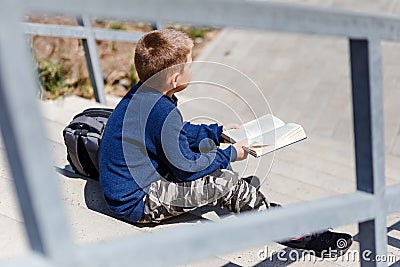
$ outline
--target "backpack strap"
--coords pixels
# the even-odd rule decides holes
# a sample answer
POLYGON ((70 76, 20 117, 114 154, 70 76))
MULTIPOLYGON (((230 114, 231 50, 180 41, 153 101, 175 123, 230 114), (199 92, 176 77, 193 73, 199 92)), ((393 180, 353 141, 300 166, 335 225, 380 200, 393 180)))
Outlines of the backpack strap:
POLYGON ((75 118, 70 124, 70 125, 79 124, 86 124, 93 128, 99 133, 101 133, 104 127, 104 124, 91 117, 85 116, 86 115, 75 118))
POLYGON ((80 162, 78 154, 78 142, 79 136, 74 134, 74 133, 67 130, 64 136, 66 145, 68 150, 68 154, 74 166, 80 174, 86 174, 87 176, 86 172, 80 162))
POLYGON ((90 133, 85 137, 87 138, 82 138, 87 152, 93 165, 94 165, 97 170, 98 172, 99 170, 98 161, 98 157, 99 141, 100 137, 99 134, 91 133, 90 133))

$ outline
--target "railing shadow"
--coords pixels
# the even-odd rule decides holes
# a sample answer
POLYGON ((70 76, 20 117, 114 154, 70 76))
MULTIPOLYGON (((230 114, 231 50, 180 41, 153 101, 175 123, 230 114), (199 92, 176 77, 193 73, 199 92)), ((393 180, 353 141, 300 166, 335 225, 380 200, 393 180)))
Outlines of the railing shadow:
POLYGON ((114 217, 106 204, 103 194, 98 181, 92 179, 75 173, 70 165, 65 165, 65 168, 55 167, 56 171, 66 177, 72 179, 81 179, 86 181, 84 189, 84 197, 86 206, 91 210, 98 212, 104 215, 114 217))
MULTIPOLYGON (((400 249, 400 239, 392 237, 388 235, 387 236, 387 245, 400 249)), ((400 232, 400 221, 397 221, 397 222, 388 227, 387 228, 387 233, 388 233, 393 230, 398 231, 400 232)), ((394 255, 395 257, 399 259, 392 263, 388 262, 389 265, 387 266, 392 267, 400 267, 400 257, 396 255, 394 255)), ((353 240, 359 242, 359 234, 356 234, 353 238, 355 239, 353 240)))
MULTIPOLYGON (((400 249, 400 240, 396 238, 389 236, 387 236, 388 240, 388 245, 389 245, 398 249, 400 249)), ((400 221, 397 221, 397 222, 388 227, 387 230, 388 233, 393 230, 400 231, 400 221)), ((388 266, 393 267, 400 267, 400 259, 388 266)), ((397 258, 399 258, 398 256, 397 258)))
MULTIPOLYGON (((120 219, 113 216, 105 201, 103 193, 98 181, 75 173, 70 165, 66 165, 62 168, 55 166, 55 170, 60 174, 70 179, 81 179, 86 181, 84 189, 84 197, 87 208, 91 210, 120 220, 130 224, 132 223, 120 219)), ((213 211, 220 217, 230 214, 225 210, 219 207, 209 206, 205 206, 196 209, 192 212, 185 213, 165 220, 158 224, 154 223, 154 224, 147 223, 143 224, 134 223, 134 225, 140 228, 149 227, 156 227, 156 226, 173 224, 182 223, 197 223, 200 221, 208 221, 207 219, 200 217, 204 214, 213 211)))

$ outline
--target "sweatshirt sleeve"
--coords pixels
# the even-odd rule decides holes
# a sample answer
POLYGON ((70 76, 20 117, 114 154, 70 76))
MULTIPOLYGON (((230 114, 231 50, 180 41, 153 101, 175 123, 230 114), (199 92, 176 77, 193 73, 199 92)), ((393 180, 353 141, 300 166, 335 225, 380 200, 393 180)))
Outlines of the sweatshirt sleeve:
POLYGON ((192 124, 189 122, 185 122, 183 127, 183 131, 186 136, 189 143, 190 148, 195 151, 207 151, 212 149, 220 145, 220 138, 222 131, 222 126, 218 126, 218 124, 212 124, 208 125, 204 124, 192 124), (209 142, 204 142, 205 139, 209 139, 209 142))
MULTIPOLYGON (((158 140, 158 149, 162 157, 163 162, 168 168, 175 178, 180 181, 192 181, 207 175, 219 169, 226 169, 231 161, 236 160, 237 153, 234 147, 230 146, 225 149, 214 148, 209 151, 203 153, 197 152, 191 149, 191 145, 193 145, 194 135, 188 134, 179 111, 174 108, 169 114, 165 120, 161 129, 160 140, 158 140)), ((211 126, 215 128, 200 127, 198 132, 204 131, 208 137, 210 132, 215 136, 217 135, 217 126, 211 126)), ((198 140, 199 146, 202 146, 203 140, 198 140)), ((185 126, 189 127, 193 126, 185 126)))

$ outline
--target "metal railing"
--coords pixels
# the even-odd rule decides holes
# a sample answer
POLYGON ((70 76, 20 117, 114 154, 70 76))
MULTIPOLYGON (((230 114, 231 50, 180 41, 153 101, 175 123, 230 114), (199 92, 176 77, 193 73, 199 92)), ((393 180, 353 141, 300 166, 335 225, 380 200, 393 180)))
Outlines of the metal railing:
MULTIPOLYGON (((387 255, 386 214, 400 210, 400 185, 385 186, 383 134, 383 112, 381 58, 381 40, 400 41, 400 19, 396 18, 259 1, 219 0, 149 0, 145 1, 131 0, 75 0, 65 1, 43 0, 32 1, 2 0, 1 4, 0 61, 0 123, 8 157, 32 252, 28 255, 10 262, 0 262, 8 266, 44 266, 155 266, 179 264, 248 247, 286 239, 301 233, 325 229, 329 227, 359 222, 359 238, 361 250, 369 249, 373 255, 387 255), (79 247, 73 243, 49 157, 37 157, 49 153, 35 96, 36 81, 28 54, 24 37, 24 27, 19 23, 23 13, 30 11, 70 14, 88 14, 100 17, 129 18, 150 21, 169 21, 202 25, 254 28, 275 31, 345 37, 349 39, 353 103, 357 185, 357 192, 317 201, 293 205, 263 213, 254 214, 186 228, 167 230, 149 235, 144 234, 104 243, 79 247)), ((385 266, 383 262, 367 261, 361 257, 361 266, 385 266)), ((102 34, 93 30, 92 35, 102 34)))
MULTIPOLYGON (((58 37, 77 38, 82 40, 82 44, 84 49, 86 62, 91 83, 96 101, 105 104, 106 100, 104 86, 104 82, 99 61, 99 57, 97 51, 96 40, 106 40, 132 42, 136 42, 143 36, 143 32, 128 31, 93 28, 91 23, 90 16, 86 15, 76 17, 79 26, 54 25, 50 24, 28 23, 23 23, 25 33, 32 35, 58 37)), ((152 29, 157 29, 162 27, 160 21, 152 24, 152 29)))

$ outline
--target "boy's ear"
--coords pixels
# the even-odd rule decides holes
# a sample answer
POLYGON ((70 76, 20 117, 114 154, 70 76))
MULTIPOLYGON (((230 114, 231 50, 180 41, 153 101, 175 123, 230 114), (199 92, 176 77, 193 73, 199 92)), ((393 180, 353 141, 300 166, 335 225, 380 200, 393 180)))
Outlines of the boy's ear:
POLYGON ((176 88, 178 86, 177 83, 179 77, 179 73, 178 72, 174 72, 170 77, 170 86, 172 86, 172 88, 176 88))

